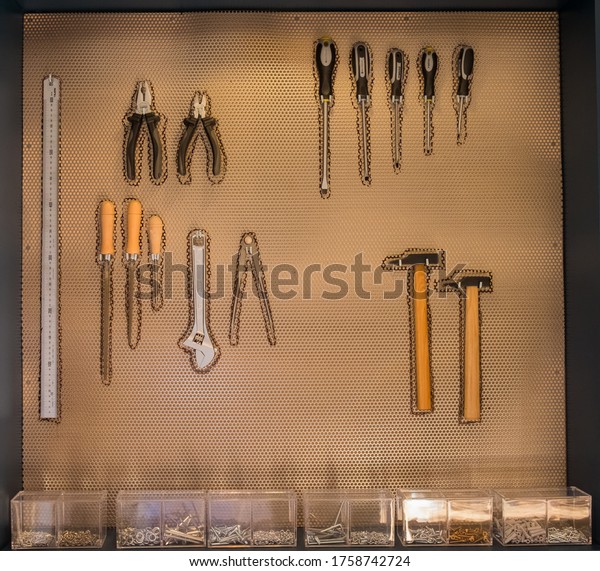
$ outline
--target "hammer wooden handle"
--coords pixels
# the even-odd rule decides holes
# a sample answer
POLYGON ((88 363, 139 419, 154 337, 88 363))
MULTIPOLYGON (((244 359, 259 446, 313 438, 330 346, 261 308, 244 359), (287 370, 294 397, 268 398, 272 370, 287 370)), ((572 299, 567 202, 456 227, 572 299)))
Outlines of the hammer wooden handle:
POLYGON ((114 255, 115 251, 114 244, 115 209, 114 202, 106 200, 101 203, 100 212, 100 231, 101 237, 100 254, 105 255, 114 255))
POLYGON ((415 337, 415 359, 416 381, 416 407, 418 411, 431 411, 432 407, 431 400, 431 382, 429 340, 428 305, 427 293, 428 295, 427 269, 424 264, 416 264, 413 268, 413 302, 415 337))
POLYGON ((479 421, 481 413, 480 409, 481 381, 480 356, 480 333, 479 310, 479 288, 475 285, 466 287, 465 310, 465 346, 463 412, 463 421, 479 421))
POLYGON ((137 200, 132 200, 128 202, 127 211, 127 238, 125 250, 127 254, 136 255, 140 255, 140 234, 142 218, 142 204, 137 200))

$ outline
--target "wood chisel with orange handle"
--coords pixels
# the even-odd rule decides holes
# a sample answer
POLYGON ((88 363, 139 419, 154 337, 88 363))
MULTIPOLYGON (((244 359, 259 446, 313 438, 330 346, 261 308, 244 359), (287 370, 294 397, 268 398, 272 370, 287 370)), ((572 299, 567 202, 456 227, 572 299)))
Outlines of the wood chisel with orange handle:
POLYGON ((100 254, 101 276, 101 377, 104 384, 110 384, 112 374, 111 359, 111 324, 112 302, 112 263, 115 252, 114 242, 115 228, 115 205, 112 201, 106 200, 100 204, 100 254))
POLYGON ((127 270, 126 299, 127 313, 127 328, 128 342, 131 349, 135 349, 139 341, 141 325, 139 321, 139 296, 137 295, 137 271, 140 255, 140 235, 142 220, 142 204, 137 200, 134 199, 129 201, 127 205, 126 226, 126 232, 125 263, 127 270))

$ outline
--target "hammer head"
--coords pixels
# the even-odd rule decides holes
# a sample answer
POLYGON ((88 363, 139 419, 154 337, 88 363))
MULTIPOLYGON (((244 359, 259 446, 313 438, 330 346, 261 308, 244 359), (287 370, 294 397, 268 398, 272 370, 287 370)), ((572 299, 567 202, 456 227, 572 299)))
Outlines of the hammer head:
POLYGON ((491 272, 486 272, 471 270, 463 270, 454 273, 439 282, 438 289, 441 292, 448 292, 452 291, 464 295, 467 287, 472 286, 478 287, 480 292, 489 292, 493 291, 492 276, 491 272))
POLYGON ((442 269, 445 265, 445 252, 442 250, 407 250, 399 256, 390 256, 385 258, 382 264, 383 269, 391 271, 402 269, 408 270, 417 265, 425 265, 429 269, 442 269))

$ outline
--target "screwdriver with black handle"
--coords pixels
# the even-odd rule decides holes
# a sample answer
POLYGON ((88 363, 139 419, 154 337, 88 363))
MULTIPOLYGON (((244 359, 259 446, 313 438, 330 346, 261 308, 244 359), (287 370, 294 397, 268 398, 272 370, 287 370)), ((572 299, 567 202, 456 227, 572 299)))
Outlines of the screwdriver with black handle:
POLYGON ((323 150, 322 163, 322 177, 320 190, 322 198, 327 198, 330 193, 328 178, 328 161, 329 157, 328 140, 328 132, 329 110, 333 103, 333 83, 337 52, 335 44, 331 38, 327 37, 318 39, 315 55, 319 81, 319 90, 320 102, 323 112, 322 146, 323 150))
POLYGON ((425 127, 425 146, 424 151, 427 156, 432 153, 432 138, 433 134, 432 113, 435 101, 435 79, 437 74, 438 64, 438 57, 433 48, 427 47, 422 51, 421 58, 421 69, 423 78, 425 117, 426 126, 425 127))
POLYGON ((459 49, 457 62, 458 78, 458 82, 456 98, 458 105, 457 140, 459 144, 463 142, 464 137, 462 137, 463 125, 463 117, 466 113, 466 109, 469 103, 470 99, 471 81, 473 76, 474 58, 474 51, 472 47, 464 46, 459 49))
POLYGON ((404 57, 403 51, 397 48, 393 48, 390 52, 388 58, 388 76, 390 84, 391 102, 393 113, 393 160, 395 169, 400 169, 400 107, 403 101, 403 97, 404 57))
POLYGON ((368 183, 371 178, 368 157, 368 143, 367 126, 366 109, 370 104, 369 86, 371 79, 371 58, 368 46, 362 42, 358 42, 353 45, 351 54, 353 75, 356 83, 356 95, 361 114, 363 162, 363 170, 362 174, 363 182, 368 183))

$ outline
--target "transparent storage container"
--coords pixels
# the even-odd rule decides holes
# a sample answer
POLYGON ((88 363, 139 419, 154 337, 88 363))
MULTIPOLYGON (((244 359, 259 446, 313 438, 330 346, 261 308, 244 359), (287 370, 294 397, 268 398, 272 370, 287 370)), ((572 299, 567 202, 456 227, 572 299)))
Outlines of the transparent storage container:
POLYGON ((505 545, 560 544, 591 544, 591 496, 575 487, 495 490, 494 495, 494 535, 499 542, 505 545))
POLYGON ((403 545, 444 545, 448 544, 447 523, 448 519, 447 512, 447 501, 442 492, 433 490, 423 490, 419 491, 401 490, 397 495, 398 534, 403 545))
POLYGON ((448 490, 444 492, 447 502, 448 524, 448 545, 493 545, 492 529, 493 525, 493 496, 489 491, 479 490, 448 490))
POLYGON ((384 490, 320 490, 305 492, 304 497, 305 546, 310 547, 330 547, 345 546, 373 548, 378 547, 389 547, 394 545, 394 498, 391 492, 384 490))
POLYGON ((213 548, 258 547, 263 548, 296 546, 296 494, 291 491, 229 491, 209 492, 208 497, 208 547, 213 548))
POLYGON ((123 491, 118 494, 116 501, 116 520, 117 548, 149 548, 156 547, 189 548, 206 546, 206 494, 202 491, 123 491))
POLYGON ((403 545, 422 545, 426 546, 447 545, 491 545, 493 541, 492 533, 493 497, 491 493, 485 490, 470 489, 456 490, 401 490, 397 495, 398 534, 403 545))
POLYGON ((12 549, 71 548, 101 548, 106 538, 107 496, 105 491, 91 492, 75 491, 53 492, 44 492, 22 491, 11 500, 12 549))

